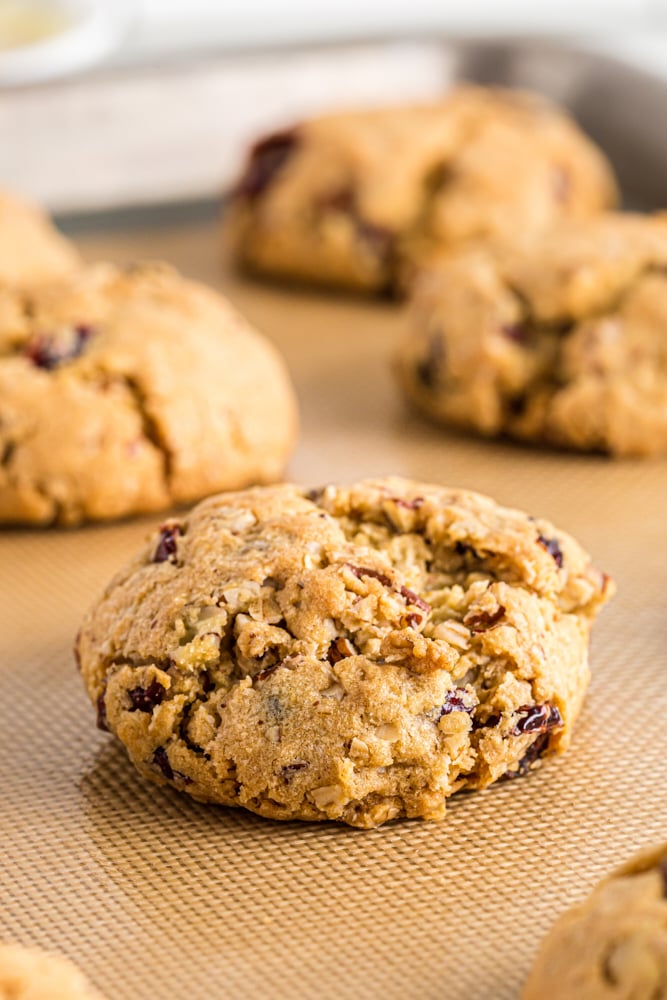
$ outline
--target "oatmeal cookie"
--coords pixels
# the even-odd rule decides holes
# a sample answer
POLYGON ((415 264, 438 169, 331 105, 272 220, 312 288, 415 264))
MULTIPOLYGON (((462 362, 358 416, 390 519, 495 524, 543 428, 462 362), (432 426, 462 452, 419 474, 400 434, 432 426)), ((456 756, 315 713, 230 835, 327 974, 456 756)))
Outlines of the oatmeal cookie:
POLYGON ((564 112, 533 94, 465 85, 437 103, 334 114, 308 121, 287 131, 267 136, 253 146, 232 201, 230 225, 238 259, 249 269, 272 276, 373 292, 395 287, 418 260, 432 251, 498 235, 516 236, 548 226, 561 217, 584 217, 614 205, 617 195, 612 172, 604 156, 564 112))
POLYGON ((70 279, 29 291, 0 290, 0 521, 7 523, 68 524, 164 509, 175 503, 191 502, 215 491, 279 479, 296 436, 296 404, 284 365, 274 348, 254 332, 221 296, 180 276, 165 265, 144 265, 125 270, 98 264, 80 271, 70 279))
POLYGON ((56 954, 13 944, 0 944, 0 1000, 102 1000, 101 995, 90 985, 82 974, 70 960, 56 954))
POLYGON ((622 456, 655 454, 667 450, 667 215, 650 217, 611 213, 588 220, 563 224, 522 250, 497 247, 464 251, 425 271, 416 284, 398 357, 398 374, 408 398, 430 417, 490 436, 504 434, 527 441, 622 456))
POLYGON ((667 996, 667 843, 634 858, 622 868, 599 884, 587 899, 561 916, 543 942, 523 993, 523 1000, 609 1000, 665 1000, 667 996))
POLYGON ((447 798, 460 789, 481 789, 499 778, 524 774, 544 755, 566 749, 588 682, 587 648, 592 620, 614 588, 573 539, 551 525, 472 493, 390 478, 307 492, 291 484, 210 497, 183 519, 166 521, 87 614, 76 642, 77 659, 100 725, 118 735, 143 777, 175 787, 201 801, 240 806, 274 819, 335 820, 370 828, 395 817, 443 818, 447 798))
POLYGON ((56 230, 46 215, 36 206, 0 190, 0 288, 6 284, 33 284, 59 277, 72 271, 80 265, 80 258, 73 245, 56 230))

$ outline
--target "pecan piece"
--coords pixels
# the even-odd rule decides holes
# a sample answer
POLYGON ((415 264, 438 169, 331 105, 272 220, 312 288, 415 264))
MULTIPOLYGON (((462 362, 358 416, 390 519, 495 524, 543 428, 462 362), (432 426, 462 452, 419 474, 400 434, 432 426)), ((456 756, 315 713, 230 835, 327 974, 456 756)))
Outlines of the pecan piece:
POLYGON ((328 662, 332 665, 348 657, 356 655, 358 651, 352 642, 345 637, 338 637, 331 642, 327 655, 328 662))
POLYGON ((411 589, 401 585, 400 592, 401 596, 405 599, 407 603, 417 606, 427 613, 431 612, 431 606, 411 589))
POLYGON ((469 613, 464 617, 463 622, 473 632, 477 633, 486 631, 498 624, 507 611, 503 605, 499 605, 497 609, 493 612, 483 611, 475 613, 469 613))
POLYGON ((371 568, 354 566, 353 564, 348 563, 346 564, 356 578, 361 579, 365 576, 366 577, 377 579, 384 587, 392 587, 392 582, 389 577, 382 573, 371 568))
POLYGON ((282 661, 268 666, 253 676, 253 684, 257 681, 263 681, 276 671, 282 665, 282 661))

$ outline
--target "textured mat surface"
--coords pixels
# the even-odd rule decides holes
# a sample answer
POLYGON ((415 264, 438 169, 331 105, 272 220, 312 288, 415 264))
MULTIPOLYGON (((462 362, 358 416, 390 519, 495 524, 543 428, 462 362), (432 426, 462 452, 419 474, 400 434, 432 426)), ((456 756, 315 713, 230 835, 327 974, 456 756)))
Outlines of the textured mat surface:
MULTIPOLYGON (((222 285, 238 306, 285 350, 302 402, 302 440, 289 474, 310 484, 390 472, 476 489, 552 520, 576 535, 618 582, 619 595, 603 614, 593 635, 593 685, 570 752, 527 777, 453 800, 444 824, 402 823, 368 833, 322 825, 275 824, 237 811, 200 806, 173 792, 143 785, 112 737, 98 732, 70 654, 83 608, 148 532, 149 520, 71 532, 4 531, 0 537, 0 936, 61 950, 77 961, 112 1000, 239 997, 403 1000, 411 997, 509 1000, 516 997, 539 939, 562 908, 584 895, 602 873, 644 844, 667 838, 667 462, 613 464, 603 459, 539 452, 448 435, 406 414, 393 388, 388 364, 400 319, 395 307, 292 293, 223 277, 222 285)), ((220 284, 218 235, 214 224, 183 224, 89 235, 81 242, 90 257, 166 257, 193 276, 220 284)))

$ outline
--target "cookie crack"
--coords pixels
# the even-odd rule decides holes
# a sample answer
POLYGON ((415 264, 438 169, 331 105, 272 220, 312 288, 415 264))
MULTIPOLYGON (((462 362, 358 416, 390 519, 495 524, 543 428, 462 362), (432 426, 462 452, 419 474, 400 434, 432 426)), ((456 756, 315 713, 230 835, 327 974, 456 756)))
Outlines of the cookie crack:
POLYGON ((130 392, 136 411, 141 420, 143 435, 162 456, 164 478, 167 488, 171 491, 174 461, 174 454, 160 426, 159 422, 151 412, 147 396, 138 379, 125 375, 118 379, 130 392))

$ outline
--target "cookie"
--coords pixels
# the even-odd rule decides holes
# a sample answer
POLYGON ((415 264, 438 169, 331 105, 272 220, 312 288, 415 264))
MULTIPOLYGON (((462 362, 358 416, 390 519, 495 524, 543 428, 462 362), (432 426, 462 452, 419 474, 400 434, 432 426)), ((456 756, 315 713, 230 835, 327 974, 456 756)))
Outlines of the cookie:
POLYGON ((416 283, 398 358, 398 376, 409 399, 431 418, 490 436, 504 434, 521 440, 619 456, 652 455, 667 449, 667 217, 610 213, 593 219, 562 224, 523 248, 496 247, 459 253, 426 271, 416 283))
POLYGON ((71 279, 31 291, 0 290, 0 522, 64 525, 160 510, 226 489, 279 479, 296 438, 296 405, 286 369, 274 348, 254 331, 219 294, 181 277, 167 266, 149 265, 122 270, 110 265, 95 265, 79 272, 71 279))
POLYGON ((0 190, 0 287, 5 284, 32 284, 60 277, 72 271, 80 265, 80 258, 73 245, 55 229, 48 217, 36 206, 0 190))
POLYGON ((634 858, 617 872, 599 884, 584 902, 568 911, 558 919, 542 944, 523 993, 523 1000, 608 1000, 661 1000, 667 996, 667 843, 634 858))
POLYGON ((0 1000, 102 1000, 101 995, 91 986, 83 975, 70 960, 56 954, 13 944, 0 944, 0 1000))
POLYGON ((561 217, 584 217, 613 205, 617 198, 614 177, 604 156, 565 113, 537 96, 505 90, 465 86, 433 105, 396 107, 327 115, 259 140, 252 149, 232 200, 230 226, 238 260, 252 271, 271 276, 376 293, 399 284, 416 261, 437 249, 457 247, 469 241, 545 228, 561 217))
POLYGON ((587 648, 592 620, 614 588, 572 538, 545 522, 502 507, 482 495, 393 478, 307 492, 293 485, 258 488, 207 499, 183 519, 166 521, 88 612, 76 642, 77 660, 100 725, 118 736, 142 776, 204 801, 242 807, 273 819, 334 820, 370 828, 396 817, 443 818, 447 799, 459 789, 481 789, 500 778, 526 774, 543 756, 566 749, 588 682, 587 648))

